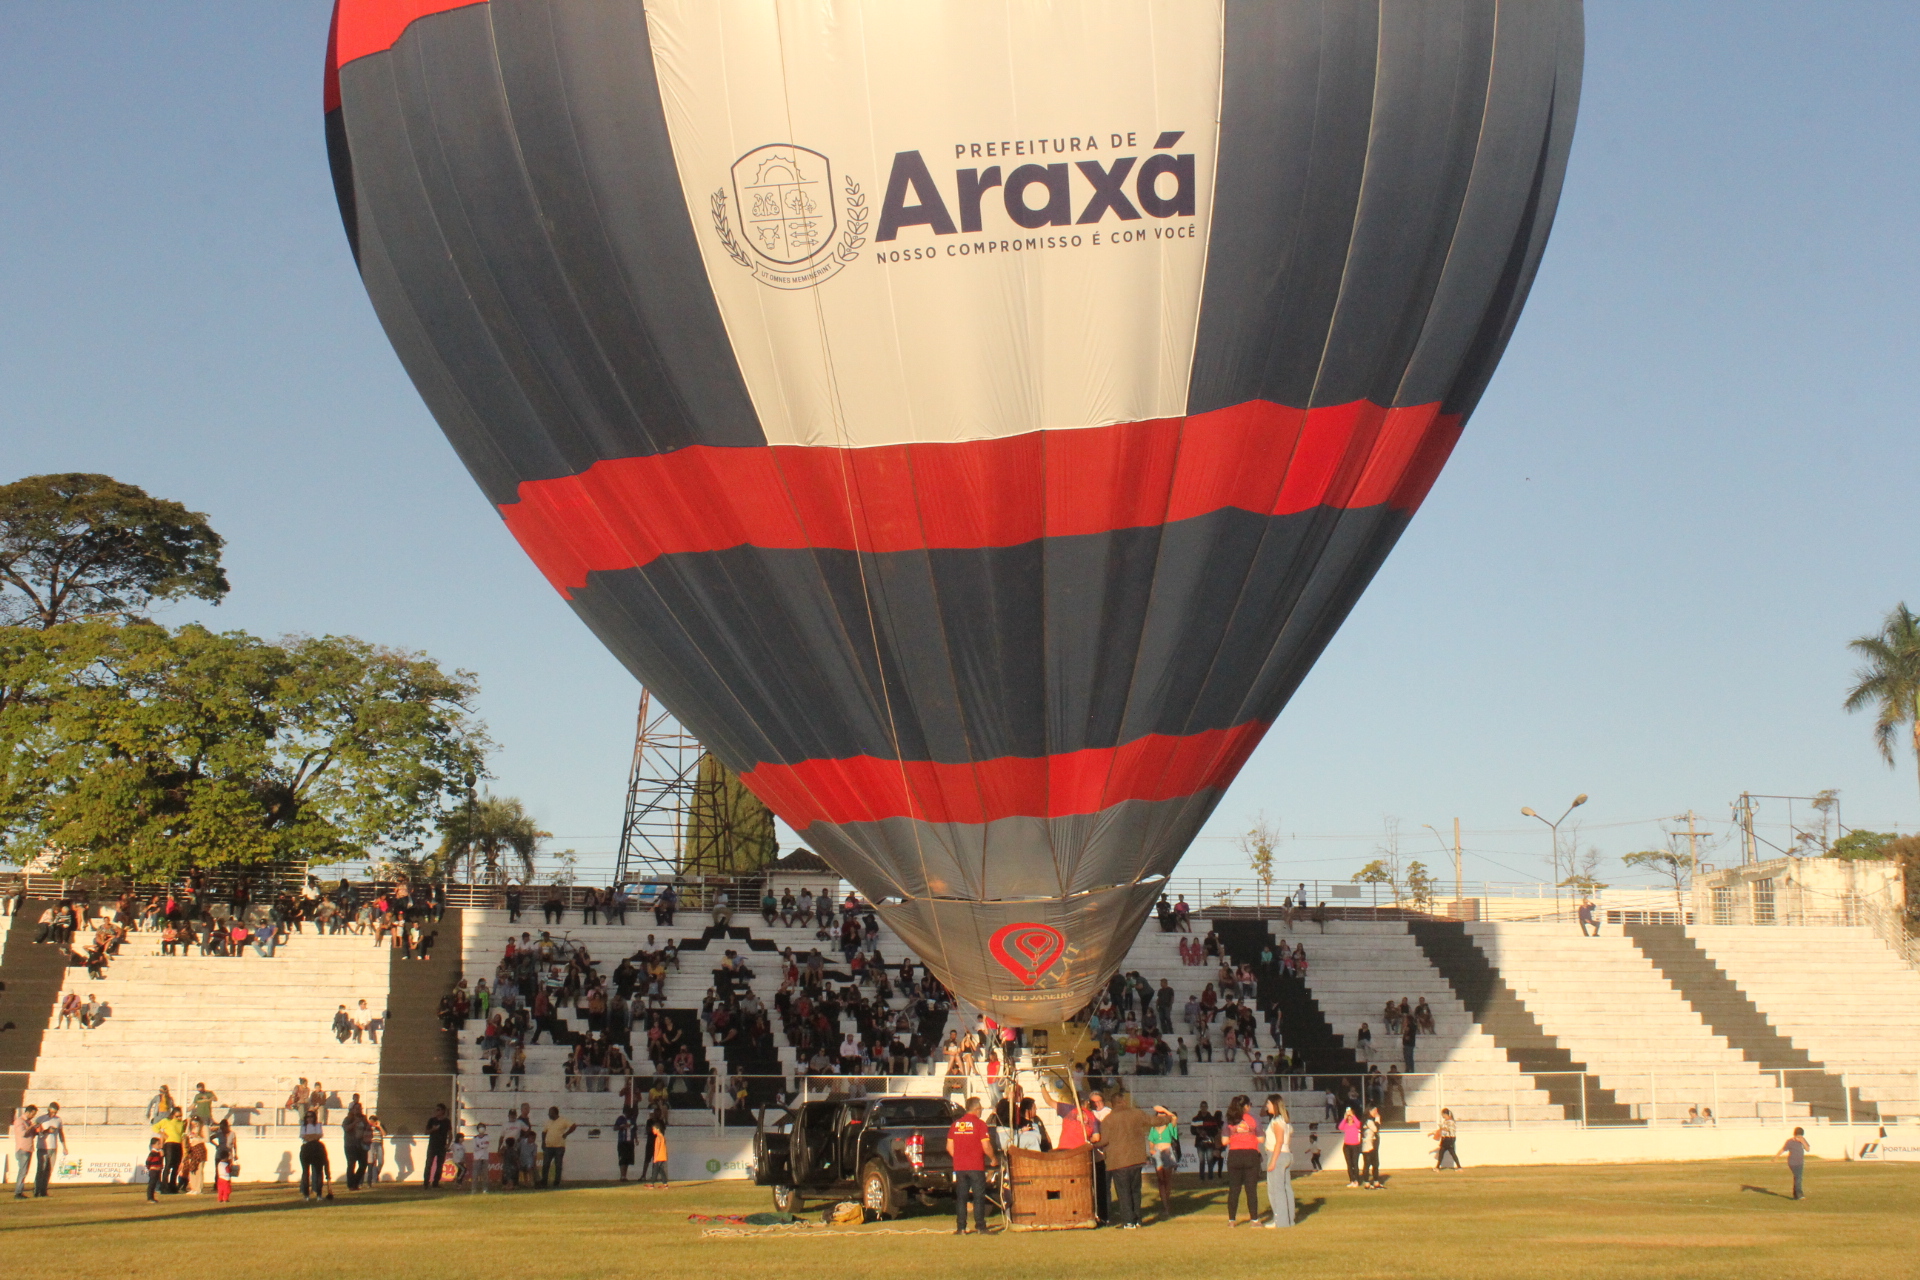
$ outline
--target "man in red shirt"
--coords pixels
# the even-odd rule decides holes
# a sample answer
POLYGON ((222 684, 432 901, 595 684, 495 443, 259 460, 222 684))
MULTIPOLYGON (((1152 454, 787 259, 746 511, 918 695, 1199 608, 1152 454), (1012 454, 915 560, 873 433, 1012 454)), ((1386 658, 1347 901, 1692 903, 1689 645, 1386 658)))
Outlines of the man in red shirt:
POLYGON ((952 1161, 956 1206, 956 1234, 967 1234, 967 1211, 970 1198, 974 1207, 975 1224, 973 1230, 984 1234, 986 1230, 986 1169, 998 1164, 990 1142, 990 1130, 982 1114, 982 1102, 977 1096, 966 1100, 965 1113, 950 1126, 945 1147, 952 1161))

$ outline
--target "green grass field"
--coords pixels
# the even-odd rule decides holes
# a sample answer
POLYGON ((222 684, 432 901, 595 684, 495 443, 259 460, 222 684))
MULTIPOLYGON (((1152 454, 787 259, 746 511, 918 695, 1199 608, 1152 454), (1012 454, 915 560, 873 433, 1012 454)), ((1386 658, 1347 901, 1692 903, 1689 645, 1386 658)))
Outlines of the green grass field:
POLYGON ((204 1266, 291 1279, 345 1276, 420 1280, 502 1273, 538 1277, 751 1277, 764 1280, 940 1275, 1097 1278, 1284 1276, 1443 1277, 1884 1277, 1920 1275, 1920 1166, 1811 1162, 1807 1201, 1792 1202, 1785 1167, 1761 1160, 1686 1164, 1470 1169, 1462 1173, 1402 1172, 1385 1192, 1352 1191, 1327 1173, 1296 1182, 1305 1217, 1294 1231, 1226 1229, 1222 1190, 1187 1181, 1177 1190, 1175 1220, 1141 1230, 951 1236, 951 1216, 923 1209, 888 1224, 707 1236, 688 1214, 745 1214, 769 1208, 767 1194, 738 1182, 689 1184, 664 1192, 592 1183, 554 1193, 428 1194, 412 1189, 385 1189, 310 1208, 286 1188, 242 1188, 229 1207, 205 1197, 148 1206, 139 1187, 67 1189, 44 1201, 0 1201, 0 1253, 11 1276, 172 1278, 204 1266))

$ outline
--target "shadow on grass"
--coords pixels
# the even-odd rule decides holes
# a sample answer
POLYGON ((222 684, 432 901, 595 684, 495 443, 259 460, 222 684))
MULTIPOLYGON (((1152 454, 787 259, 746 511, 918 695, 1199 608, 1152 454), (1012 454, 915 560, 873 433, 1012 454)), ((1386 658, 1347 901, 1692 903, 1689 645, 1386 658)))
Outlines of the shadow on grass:
POLYGON ((1296 1202, 1295 1213, 1295 1220, 1296 1224, 1312 1216, 1325 1207, 1327 1202, 1323 1196, 1310 1201, 1302 1200, 1296 1202))
POLYGON ((1741 1187, 1741 1192, 1748 1192, 1792 1201, 1793 1197, 1789 1194, 1782 1193, 1769 1188, 1744 1183, 1741 1187))
MULTIPOLYGON (((444 1193, 435 1188, 403 1188, 396 1186, 371 1194, 342 1192, 337 1199, 308 1202, 296 1192, 288 1192, 282 1197, 262 1187, 250 1195, 248 1189, 238 1193, 234 1201, 222 1206, 209 1196, 204 1200, 196 1196, 183 1201, 170 1197, 154 1202, 129 1197, 129 1207, 119 1222, 154 1222, 185 1219, 213 1219, 304 1211, 318 1212, 360 1204, 370 1206, 424 1203, 465 1200, 468 1192, 444 1193)), ((274 1189, 285 1191, 277 1183, 274 1189)))

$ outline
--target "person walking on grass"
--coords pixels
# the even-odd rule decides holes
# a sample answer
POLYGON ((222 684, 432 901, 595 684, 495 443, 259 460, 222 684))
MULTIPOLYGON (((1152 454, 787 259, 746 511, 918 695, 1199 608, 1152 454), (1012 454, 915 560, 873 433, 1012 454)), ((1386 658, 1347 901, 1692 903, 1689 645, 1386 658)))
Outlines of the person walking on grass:
POLYGON ((542 1164, 539 1181, 539 1186, 557 1188, 561 1185, 567 1137, 577 1129, 576 1124, 562 1117, 558 1107, 553 1105, 548 1112, 548 1123, 545 1127, 542 1138, 542 1164))
POLYGON ((300 1129, 301 1144, 298 1157, 301 1174, 300 1184, 303 1201, 311 1203, 324 1197, 329 1202, 334 1200, 330 1185, 330 1163, 324 1142, 324 1128, 317 1111, 310 1109, 305 1113, 300 1129))
POLYGON ((150 1139, 149 1149, 144 1164, 147 1176, 146 1191, 146 1201, 151 1204, 157 1204, 165 1163, 161 1139, 157 1136, 150 1139))
POLYGON ((946 1149, 951 1161, 955 1191, 956 1219, 955 1234, 986 1233, 987 1196, 986 1191, 986 1169, 998 1164, 991 1146, 991 1130, 982 1113, 982 1103, 978 1097, 968 1097, 963 1115, 951 1124, 946 1139, 946 1149), (969 1202, 973 1210, 974 1223, 970 1228, 967 1221, 969 1202))
POLYGON ((25 1190, 33 1165, 38 1108, 34 1104, 17 1108, 10 1124, 10 1132, 17 1169, 16 1173, 14 1199, 27 1199, 25 1190))
POLYGON ((1381 1113, 1378 1106, 1369 1106, 1362 1130, 1361 1148, 1363 1165, 1362 1182, 1366 1189, 1384 1189, 1380 1171, 1380 1153, 1381 1113))
POLYGON ((426 1123, 427 1142, 423 1180, 425 1187, 436 1188, 441 1184, 452 1128, 446 1104, 437 1104, 432 1115, 426 1123))
POLYGON ((491 1139, 484 1123, 477 1123, 470 1145, 471 1157, 470 1192, 482 1194, 490 1191, 490 1178, 491 1139))
POLYGON ((1795 1127, 1793 1134, 1776 1154, 1784 1158, 1792 1174, 1792 1199, 1798 1201, 1806 1198, 1803 1189, 1803 1174, 1805 1157, 1811 1148, 1802 1127, 1795 1127))
POLYGON ((1266 1127, 1261 1136, 1269 1204, 1268 1228, 1291 1227, 1295 1224, 1295 1202, 1290 1183, 1292 1157, 1291 1152, 1292 1129, 1289 1109, 1280 1094, 1269 1094, 1265 1102, 1266 1127))
POLYGON ((1161 1222, 1170 1221, 1174 1175, 1177 1169, 1180 1126, 1177 1115, 1166 1106, 1156 1105, 1153 1110, 1153 1125, 1148 1131, 1149 1162, 1155 1174, 1158 1192, 1161 1222))
MULTIPOLYGON (((635 1161, 636 1148, 635 1133, 637 1125, 634 1108, 629 1107, 622 1110, 614 1122, 616 1157, 619 1170, 619 1182, 624 1183, 629 1182, 629 1172, 635 1161)), ((643 1167, 642 1176, 646 1173, 643 1167)))
POLYGON ((1229 1102, 1224 1118, 1223 1133, 1225 1138, 1228 1226, 1235 1226, 1238 1202, 1243 1189, 1248 1203, 1247 1223, 1252 1224, 1259 1218, 1258 1187, 1261 1166, 1259 1153, 1260 1136, 1258 1123, 1250 1108, 1247 1095, 1235 1095, 1229 1102))
POLYGON ((173 1107, 167 1115, 163 1116, 152 1125, 152 1132, 161 1138, 165 1163, 162 1182, 162 1193, 174 1194, 182 1189, 181 1171, 185 1141, 185 1125, 180 1107, 173 1107))
POLYGON ((1457 1170, 1462 1168, 1456 1149, 1457 1128, 1451 1109, 1442 1108, 1438 1125, 1430 1135, 1439 1144, 1436 1156, 1436 1170, 1448 1169, 1450 1160, 1452 1169, 1457 1170))
POLYGON ((1351 1188, 1361 1188, 1360 1152, 1362 1124, 1354 1108, 1350 1106, 1345 1109, 1337 1127, 1342 1136, 1344 1158, 1349 1179, 1347 1186, 1351 1188))
POLYGON ((1137 1229, 1141 1224, 1142 1171, 1148 1160, 1148 1134, 1152 1121, 1148 1114, 1135 1107, 1125 1090, 1112 1090, 1109 1113, 1101 1119, 1099 1144, 1105 1156, 1110 1186, 1110 1221, 1122 1229, 1137 1229))
POLYGON ((642 1179, 645 1184, 665 1189, 668 1185, 668 1145, 666 1108, 662 1105, 650 1111, 647 1124, 648 1144, 648 1163, 642 1179))

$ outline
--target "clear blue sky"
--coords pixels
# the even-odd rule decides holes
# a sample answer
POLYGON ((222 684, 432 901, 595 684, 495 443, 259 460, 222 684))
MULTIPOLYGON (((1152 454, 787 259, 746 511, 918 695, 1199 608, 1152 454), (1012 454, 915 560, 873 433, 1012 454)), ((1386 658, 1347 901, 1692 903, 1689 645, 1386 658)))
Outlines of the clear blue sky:
MULTIPOLYGON (((1592 793, 1583 838, 1611 857, 1659 839, 1656 818, 1694 808, 1723 825, 1735 794, 1840 788, 1851 825, 1920 826, 1912 758, 1890 771, 1873 751, 1867 722, 1839 710, 1851 667, 1844 645, 1904 597, 1920 607, 1912 504, 1920 479, 1914 442, 1920 110, 1920 5, 1648 2, 1591 6, 1585 98, 1560 217, 1533 298, 1496 380, 1426 508, 1187 859, 1188 872, 1227 871, 1239 861, 1229 838, 1263 810, 1288 833, 1282 876, 1345 877, 1397 815, 1416 855, 1422 824, 1464 820, 1470 877, 1538 877, 1546 840, 1517 813, 1592 793)), ((318 97, 327 0, 166 4, 0 5, 0 474, 101 470, 207 512, 229 540, 233 595, 221 608, 170 613, 267 634, 332 631, 425 650, 481 676, 500 790, 522 796, 562 846, 611 851, 618 829, 635 689, 522 556, 454 458, 396 362, 353 272, 328 185, 318 97)))

